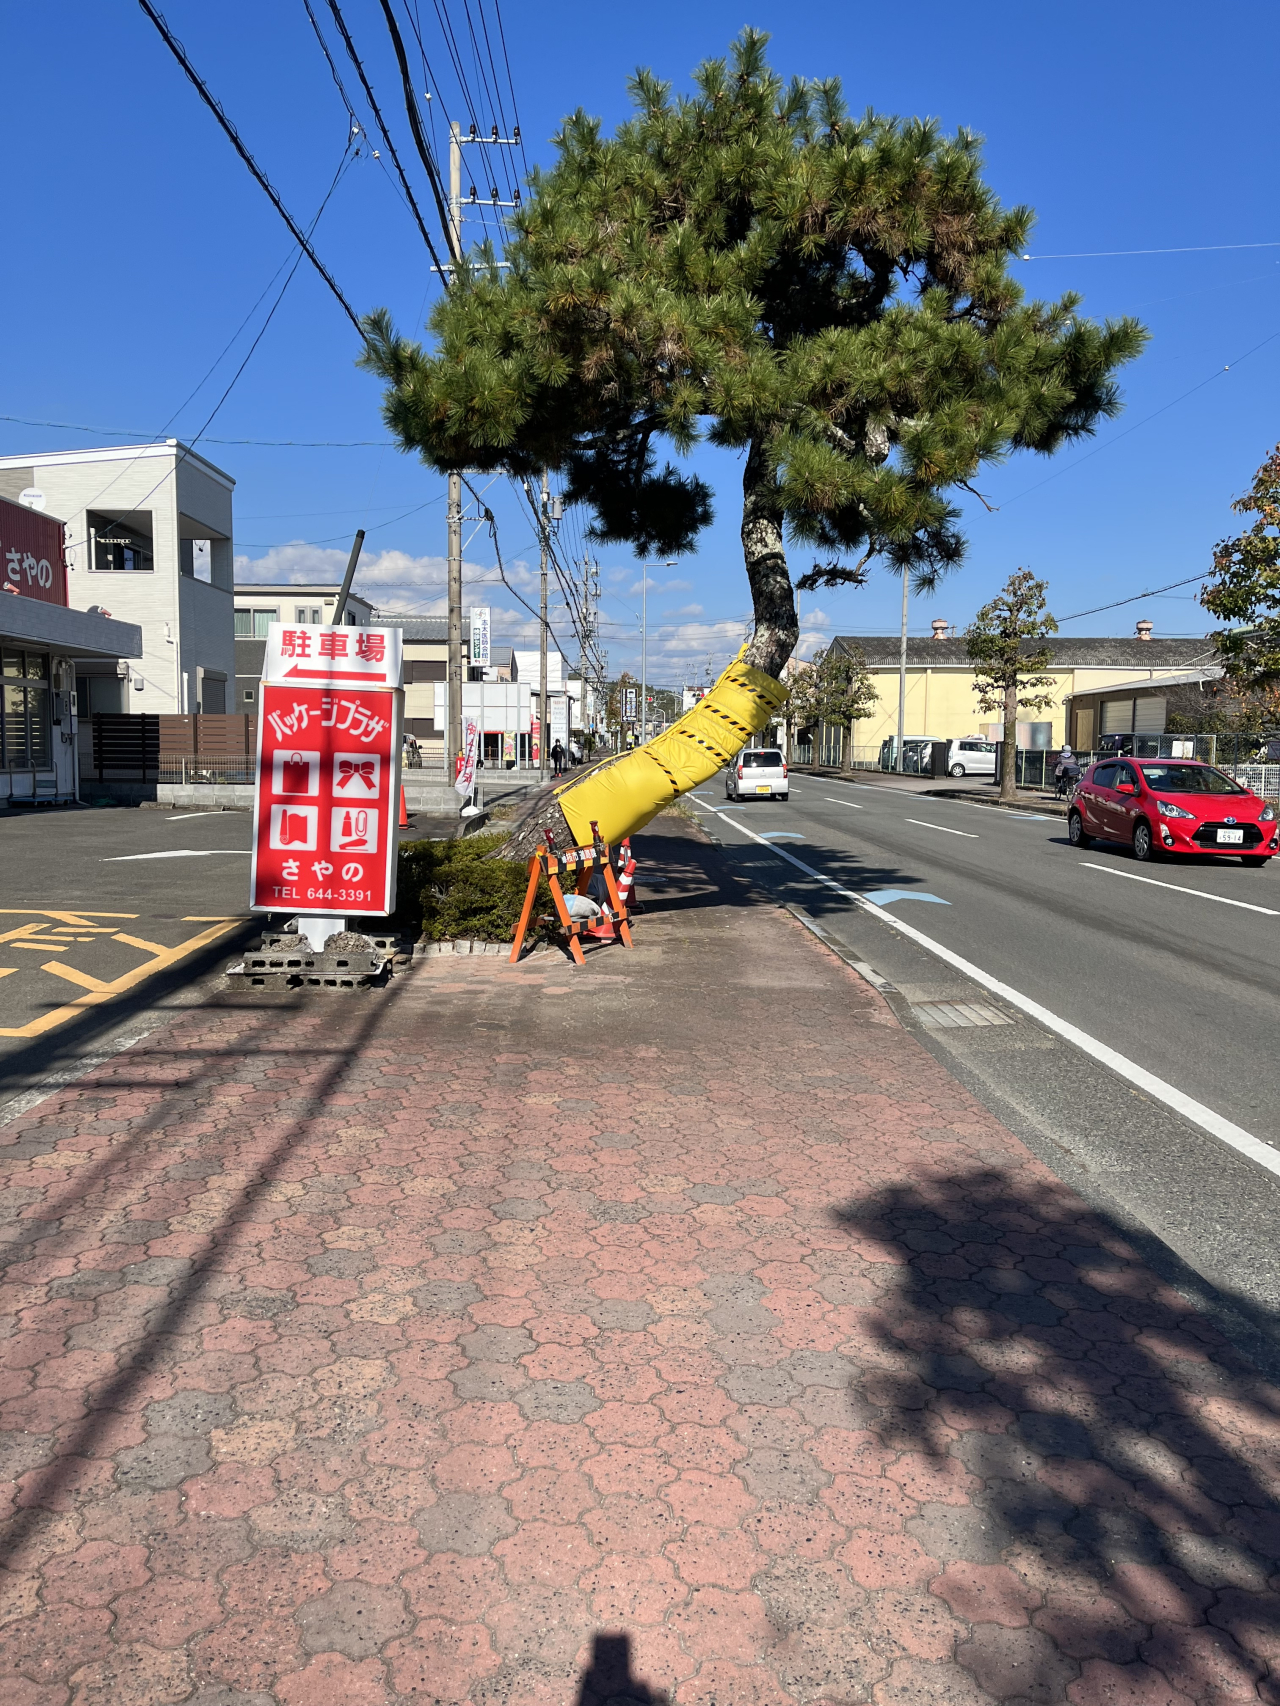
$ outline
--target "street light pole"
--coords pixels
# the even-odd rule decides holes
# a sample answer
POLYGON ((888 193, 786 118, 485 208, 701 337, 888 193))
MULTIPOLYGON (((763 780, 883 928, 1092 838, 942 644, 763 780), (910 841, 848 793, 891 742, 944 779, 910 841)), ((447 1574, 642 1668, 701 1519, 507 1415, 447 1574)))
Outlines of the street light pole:
POLYGON ((548 699, 548 528, 549 493, 547 469, 542 470, 539 515, 540 556, 540 594, 539 667, 540 671, 539 729, 540 781, 546 783, 548 771, 548 734, 549 730, 548 699))
POLYGON ((903 582, 901 616, 899 685, 896 769, 897 773, 904 773, 905 763, 904 747, 906 687, 909 578, 905 565, 901 572, 903 582))
POLYGON ((639 744, 643 744, 647 737, 648 722, 647 701, 647 570, 651 567, 665 567, 669 568, 677 566, 675 561, 642 565, 642 663, 640 737, 639 744))

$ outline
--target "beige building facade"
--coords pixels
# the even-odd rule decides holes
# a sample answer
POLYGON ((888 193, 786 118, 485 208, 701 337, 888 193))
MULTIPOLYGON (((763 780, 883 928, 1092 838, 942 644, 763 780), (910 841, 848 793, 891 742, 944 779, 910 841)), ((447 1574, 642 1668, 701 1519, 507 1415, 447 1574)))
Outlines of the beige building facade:
MULTIPOLYGON (((1052 655, 1047 674, 1052 704, 1042 711, 1025 713, 1023 744, 1032 744, 1028 724, 1041 724, 1035 743, 1054 748, 1066 741, 1081 751, 1093 750, 1102 731, 1095 697, 1114 684, 1146 684, 1178 678, 1210 662, 1216 653, 1206 638, 1159 638, 1135 636, 1097 639, 1054 636, 1043 643, 1052 655)), ((1000 719, 979 709, 974 670, 962 638, 944 637, 908 639, 906 681, 905 737, 964 738, 986 733, 1000 719)), ((831 644, 850 655, 862 654, 875 685, 878 703, 872 716, 853 724, 853 752, 858 759, 874 758, 883 742, 897 735, 900 643, 898 636, 838 637, 831 644)), ((1154 703, 1146 715, 1159 715, 1154 703)))

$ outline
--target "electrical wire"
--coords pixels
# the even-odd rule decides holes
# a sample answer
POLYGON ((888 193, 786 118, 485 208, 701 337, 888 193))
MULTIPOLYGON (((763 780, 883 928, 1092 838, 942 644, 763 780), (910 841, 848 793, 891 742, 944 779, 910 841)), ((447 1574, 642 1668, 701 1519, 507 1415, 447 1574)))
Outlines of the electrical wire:
POLYGON ((357 123, 354 106, 346 90, 336 65, 309 0, 303 0, 303 4, 315 35, 353 126, 357 123))
POLYGON ((1192 246, 1168 248, 1137 249, 1126 251, 1108 251, 1042 255, 1022 254, 1019 258, 1024 262, 1051 260, 1090 258, 1108 258, 1248 250, 1268 248, 1280 248, 1280 241, 1192 246))
MULTIPOLYGON (((439 170, 424 134, 403 40, 395 15, 388 0, 379 0, 392 42, 401 77, 404 104, 417 151, 428 176, 451 256, 456 260, 461 258, 461 247, 446 208, 446 197, 439 170)), ((329 0, 330 7, 337 13, 337 0, 329 0)), ((438 269, 439 260, 432 256, 438 269)))
POLYGON ((1085 454, 1055 471, 1036 483, 1002 502, 997 508, 1003 509, 1077 467, 1087 460, 1101 453, 1196 393, 1280 337, 1279 329, 1235 359, 1167 403, 1085 454))
MULTIPOLYGON (((531 615, 541 627, 542 619, 540 612, 535 610, 508 580, 501 556, 496 520, 491 509, 487 506, 465 475, 460 475, 461 481, 481 510, 490 531, 497 560, 498 573, 504 586, 531 615)), ((547 631, 563 656, 569 655, 547 620, 547 631)))
MULTIPOLYGON (((389 448, 395 447, 394 441, 285 441, 254 439, 236 439, 207 437, 204 442, 212 444, 269 447, 310 448, 362 448, 366 447, 389 448)), ((80 432, 101 437, 120 437, 137 439, 149 444, 157 441, 157 435, 126 429, 107 429, 93 428, 73 423, 66 423, 0 414, 0 421, 66 431, 80 432)), ((166 425, 171 423, 186 405, 185 402, 166 425)), ((186 401, 189 402, 201 386, 197 386, 186 401)), ((218 360, 227 354, 225 348, 218 360)), ((243 322, 236 335, 243 329, 243 322)))
POLYGON ((236 128, 192 64, 183 47, 151 0, 139 0, 140 5, 203 100, 212 112, 239 155, 287 225, 302 251, 311 262, 347 315, 363 343, 365 335, 359 319, 330 272, 323 264, 239 134, 236 128))
POLYGON ((1152 589, 1137 595, 1057 619, 1060 623, 1072 621, 1087 616, 1169 592, 1175 588, 1202 581, 1207 577, 1205 572, 1158 589, 1152 589))
MULTIPOLYGON (((517 131, 523 138, 523 132, 520 126, 518 108, 503 24, 499 0, 493 0, 494 9, 512 103, 512 107, 515 123, 514 135, 517 131)), ((529 169, 528 159, 521 139, 521 154, 527 176, 529 169)))
MULTIPOLYGON (((251 345, 248 352, 217 403, 198 432, 189 441, 181 446, 181 454, 176 458, 175 469, 193 453, 195 444, 203 437, 204 431, 220 411, 259 344, 282 301, 303 257, 306 239, 304 238, 267 317, 251 345)), ((351 137, 349 136, 333 180, 310 224, 308 236, 314 233, 324 211, 351 163, 351 137)), ((136 455, 121 466, 107 483, 85 507, 85 513, 96 509, 108 492, 139 459, 136 455)), ((132 505, 135 510, 142 509, 169 476, 167 471, 151 489, 132 505)), ((177 416, 196 393, 194 390, 165 425, 164 432, 176 420, 177 416)), ((83 540, 70 543, 69 549, 88 542, 83 540)), ((280 274, 278 269, 272 280, 280 274)))
MULTIPOLYGON (((436 270, 447 289, 452 276, 442 268, 441 263, 386 125, 369 80, 354 44, 337 0, 327 0, 349 56, 356 70, 380 133, 393 162, 405 196, 436 270)), ((448 227, 434 177, 432 187, 446 232, 448 227)))

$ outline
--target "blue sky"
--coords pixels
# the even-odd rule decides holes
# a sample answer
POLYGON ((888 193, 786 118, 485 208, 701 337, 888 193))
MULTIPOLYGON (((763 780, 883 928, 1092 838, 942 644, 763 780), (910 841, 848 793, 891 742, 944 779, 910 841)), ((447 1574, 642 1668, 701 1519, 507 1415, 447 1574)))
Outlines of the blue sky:
MULTIPOLYGON (((546 161, 557 122, 579 103, 612 125, 626 115, 625 76, 642 62, 682 87, 699 59, 720 52, 746 20, 773 32, 772 63, 787 76, 841 75, 851 107, 929 116, 985 135, 988 179, 1004 202, 1032 204, 1039 220, 1021 277, 1035 295, 1082 290, 1088 314, 1136 313, 1153 333, 1147 354, 1124 372, 1125 412, 1092 442, 1048 460, 1021 455, 980 482, 995 511, 965 502, 970 558, 933 599, 912 601, 913 633, 938 616, 963 624, 1020 564, 1049 579, 1051 607, 1060 617, 1201 573, 1234 519, 1227 508, 1280 435, 1280 247, 1280 239, 1274 109, 1278 51, 1273 7, 1241 0, 1208 8, 1083 4, 1066 11, 1000 2, 975 12, 925 0, 909 10, 829 5, 689 6, 510 5, 502 15, 527 158, 546 161), (1098 257, 1097 251, 1195 250, 1098 257)), ((94 434, 0 420, 0 453, 112 443, 104 428, 191 439, 211 413, 260 329, 290 255, 291 239, 133 0, 68 0, 5 11, 6 122, 9 242, 0 287, 5 332, 0 414, 93 427, 94 434)), ((254 576, 337 576, 355 526, 368 529, 362 590, 389 608, 442 609, 444 527, 441 478, 383 442, 377 382, 355 370, 356 338, 340 309, 304 262, 200 447, 236 477, 237 550, 254 576), (349 448, 279 448, 217 439, 368 441, 349 448)), ((347 117, 299 0, 166 0, 167 19, 297 216, 308 221, 329 189, 346 143, 347 117)), ((740 472, 736 457, 704 450, 697 459, 721 498, 696 557, 649 573, 650 674, 672 684, 723 663, 740 637, 750 607, 737 539, 740 472)), ((385 303, 409 330, 437 292, 420 239, 382 161, 365 154, 350 164, 322 217, 315 243, 358 310, 385 303)), ((828 634, 896 629, 899 583, 881 570, 865 589, 806 596, 802 603, 805 654, 828 634)), ((639 573, 628 551, 601 549, 604 636, 613 669, 638 664, 639 573)), ((406 164, 413 156, 377 0, 347 0, 343 8, 406 164)), ((1143 615, 1162 633, 1203 633, 1209 624, 1190 587, 1066 624, 1067 633, 1128 633, 1143 615)), ((530 597, 537 558, 528 514, 500 482, 490 493, 511 581, 530 597)), ((493 603, 497 637, 518 637, 525 614, 495 578, 493 550, 483 530, 468 543, 468 601, 493 603)), ((424 45, 441 78, 435 103, 467 118, 433 5, 419 4, 424 45)), ((464 0, 447 0, 457 31, 465 31, 464 0)), ((568 518, 566 552, 580 543, 581 520, 568 518)))

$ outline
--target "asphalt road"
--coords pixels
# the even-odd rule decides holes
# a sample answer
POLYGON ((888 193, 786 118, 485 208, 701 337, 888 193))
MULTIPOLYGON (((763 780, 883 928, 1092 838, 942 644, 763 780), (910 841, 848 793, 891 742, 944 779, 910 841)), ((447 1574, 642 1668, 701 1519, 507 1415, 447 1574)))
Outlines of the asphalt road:
POLYGON ((933 953, 783 861, 778 848, 861 896, 1265 1143, 1280 1163, 1280 992, 1275 964, 1280 935, 1280 872, 1209 860, 1138 866, 1129 851, 1107 844, 1072 850, 1064 822, 900 791, 893 785, 794 776, 790 802, 726 802, 721 779, 697 791, 696 805, 736 869, 815 920, 846 953, 890 982, 899 1015, 1060 1172, 1128 1214, 1214 1285, 1224 1287, 1280 1342, 1280 1268, 1274 1255, 1280 1224, 1280 1178, 989 992, 933 953), (921 1010, 938 1003, 982 1003, 1006 1024, 939 1029, 921 1010))
POLYGON ((5 879, 0 897, 0 1089, 12 1075, 24 1082, 92 1018, 92 1030, 125 998, 148 990, 176 971, 185 975, 218 941, 231 938, 247 913, 251 814, 239 812, 200 813, 84 808, 5 814, 0 823, 5 879))

